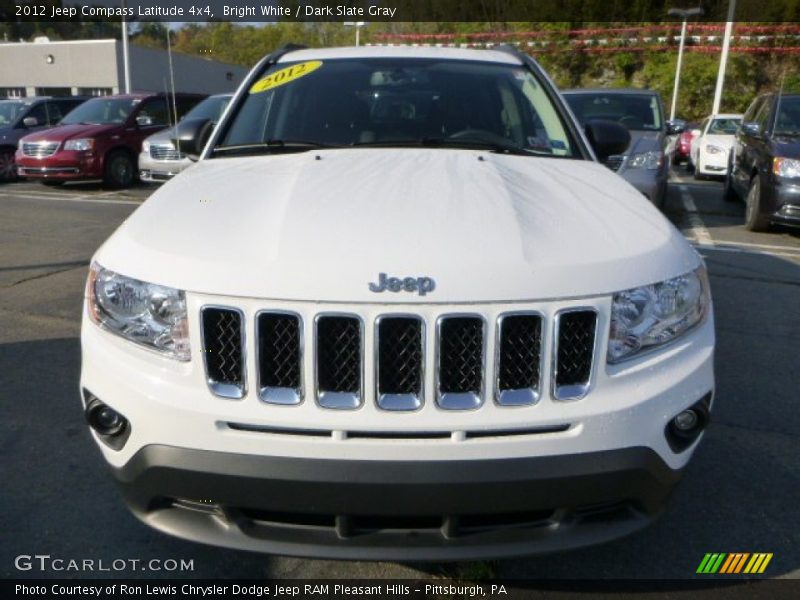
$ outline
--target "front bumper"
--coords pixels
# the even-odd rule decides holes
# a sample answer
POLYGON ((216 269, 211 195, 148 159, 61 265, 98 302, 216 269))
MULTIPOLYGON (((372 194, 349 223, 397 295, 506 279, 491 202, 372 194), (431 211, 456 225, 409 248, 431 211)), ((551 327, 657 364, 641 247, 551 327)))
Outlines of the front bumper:
POLYGON ((792 226, 800 226, 800 181, 796 180, 777 177, 770 173, 767 185, 762 186, 762 208, 774 223, 792 226))
MULTIPOLYGON (((592 303, 600 315, 591 390, 580 400, 560 401, 552 396, 550 357, 542 368, 542 397, 534 404, 521 407, 501 407, 489 398, 476 410, 440 410, 429 395, 417 412, 382 412, 375 403, 373 368, 365 368, 364 403, 358 410, 324 410, 310 397, 296 406, 270 405, 260 400, 255 385, 239 400, 218 398, 207 386, 201 351, 199 308, 222 301, 214 296, 187 294, 192 361, 181 363, 158 355, 100 329, 85 317, 82 333, 82 388, 124 415, 132 424, 125 445, 117 450, 95 437, 120 482, 133 512, 151 526, 174 535, 223 546, 290 554, 355 558, 418 559, 462 559, 547 552, 601 542, 629 533, 647 524, 657 514, 696 446, 674 453, 665 436, 665 426, 677 414, 713 391, 714 324, 711 315, 699 326, 663 349, 617 365, 605 364, 611 298, 541 301, 534 305, 551 325, 558 310, 592 303), (447 436, 426 437, 426 433, 443 431, 447 436)), ((385 306, 269 301, 270 309, 298 312, 304 322, 313 322, 314 315, 337 310, 361 314, 365 340, 374 340, 374 324, 385 312, 416 313, 427 323, 435 323, 442 313, 469 311, 484 314, 487 323, 496 323, 500 314, 520 309, 519 304, 385 306)), ((264 300, 235 298, 248 324, 265 306, 264 300)), ((434 353, 427 353, 425 390, 434 390, 434 353)), ((305 381, 314 382, 313 360, 304 361, 305 381)), ((487 335, 486 357, 494 356, 494 336, 487 335)), ((248 381, 256 381, 255 360, 247 363, 248 381)), ((313 348, 312 328, 305 328, 305 347, 313 348)), ((250 335, 248 356, 255 356, 255 343, 250 335)))
POLYGON ((25 156, 19 150, 15 156, 19 176, 33 179, 68 180, 92 179, 102 177, 102 161, 100 156, 95 152, 66 151, 62 150, 50 156, 40 158, 25 156))
POLYGON ((134 514, 153 528, 194 541, 248 550, 290 555, 351 559, 415 560, 453 560, 495 558, 556 551, 605 542, 647 526, 659 513, 682 471, 670 469, 652 449, 639 447, 572 455, 494 460, 446 461, 410 461, 334 460, 255 456, 150 445, 141 449, 126 465, 113 471, 134 514))
POLYGON ((139 160, 138 164, 140 179, 147 182, 156 183, 167 181, 193 164, 191 160, 187 158, 179 160, 156 160, 148 153, 142 151, 139 155, 139 160))
POLYGON ((728 168, 728 153, 724 152, 715 154, 711 154, 705 151, 700 154, 696 168, 697 172, 701 175, 723 177, 726 175, 728 168))

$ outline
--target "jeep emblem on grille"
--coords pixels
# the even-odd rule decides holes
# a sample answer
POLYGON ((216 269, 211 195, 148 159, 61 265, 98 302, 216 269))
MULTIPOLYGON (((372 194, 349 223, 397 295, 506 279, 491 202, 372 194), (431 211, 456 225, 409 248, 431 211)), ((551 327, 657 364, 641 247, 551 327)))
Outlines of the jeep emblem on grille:
POLYGON ((380 293, 386 290, 393 292, 399 292, 403 291, 410 292, 417 292, 420 296, 424 296, 435 289, 435 283, 433 279, 428 277, 408 277, 402 278, 392 277, 388 277, 386 273, 379 273, 379 279, 377 283, 369 283, 369 290, 373 292, 380 293))

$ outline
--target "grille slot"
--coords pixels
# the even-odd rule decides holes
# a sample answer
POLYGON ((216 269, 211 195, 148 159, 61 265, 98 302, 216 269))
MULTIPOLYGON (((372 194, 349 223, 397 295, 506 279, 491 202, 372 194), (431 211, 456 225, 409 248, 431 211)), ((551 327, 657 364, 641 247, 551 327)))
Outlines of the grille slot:
POLYGON ((215 394, 222 397, 237 399, 242 398, 245 393, 243 314, 236 309, 215 307, 204 307, 201 313, 203 340, 203 353, 205 361, 208 385, 215 394))
POLYGON ((54 154, 59 146, 59 142, 51 142, 44 141, 40 142, 23 142, 22 147, 23 155, 38 158, 50 156, 54 154))
POLYGON ((423 334, 424 330, 421 319, 416 317, 398 316, 380 317, 376 324, 377 370, 376 380, 378 405, 385 410, 415 410, 422 406, 424 361, 423 346, 423 334))
POLYGON ((259 396, 265 402, 277 404, 299 404, 303 398, 302 371, 302 331, 301 320, 297 314, 262 312, 257 317, 259 396))
POLYGON ((437 404, 444 409, 457 410, 474 409, 482 404, 483 370, 484 323, 479 316, 451 316, 440 318, 438 325, 438 385, 437 404))
POLYGON ((588 390, 591 376, 597 325, 597 312, 592 309, 565 310, 557 315, 557 329, 555 355, 556 360, 554 378, 554 395, 557 400, 576 399, 583 397, 588 390))
POLYGON ((542 352, 542 317, 537 314, 502 315, 498 321, 497 376, 497 390, 496 399, 498 404, 506 406, 528 405, 538 402, 542 352))
POLYGON ((152 159, 159 160, 176 161, 180 160, 185 156, 181 153, 170 144, 165 144, 161 145, 155 144, 151 144, 150 149, 150 155, 152 159))
POLYGON ((362 331, 361 322, 356 316, 324 315, 316 319, 316 367, 318 403, 325 408, 342 409, 354 409, 362 404, 362 331))

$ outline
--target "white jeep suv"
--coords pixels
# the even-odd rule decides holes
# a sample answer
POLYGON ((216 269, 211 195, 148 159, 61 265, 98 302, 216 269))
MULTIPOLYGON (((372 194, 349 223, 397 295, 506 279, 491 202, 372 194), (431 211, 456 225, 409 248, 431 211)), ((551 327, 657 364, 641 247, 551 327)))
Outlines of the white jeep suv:
POLYGON ((261 60, 241 86, 216 128, 200 123, 175 142, 198 162, 154 193, 98 250, 90 268, 82 332, 81 396, 92 432, 135 516, 156 529, 201 543, 290 555, 427 560, 498 557, 560 550, 610 540, 645 526, 660 512, 707 425, 714 390, 712 305, 703 260, 648 200, 597 160, 624 151, 629 136, 620 125, 594 120, 582 131, 552 84, 533 59, 513 51, 379 47, 322 49, 285 48, 261 60))

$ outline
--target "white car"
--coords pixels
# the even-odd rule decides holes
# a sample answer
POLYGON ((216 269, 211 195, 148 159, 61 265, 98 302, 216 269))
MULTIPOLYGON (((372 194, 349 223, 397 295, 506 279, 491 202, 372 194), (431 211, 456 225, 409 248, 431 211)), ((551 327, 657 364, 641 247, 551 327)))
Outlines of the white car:
POLYGON ((725 177, 729 164, 729 154, 735 138, 735 134, 742 121, 742 114, 718 114, 708 116, 701 124, 697 135, 692 144, 690 152, 690 160, 694 170, 694 177, 699 179, 705 176, 725 177))
POLYGON ((190 540, 269 553, 355 559, 432 560, 498 557, 553 551, 607 541, 637 530, 656 518, 703 435, 714 397, 714 325, 708 281, 702 258, 645 197, 599 161, 626 148, 630 136, 619 124, 590 120, 582 131, 549 79, 532 59, 511 49, 476 50, 429 48, 366 47, 326 49, 282 49, 260 62, 243 83, 219 125, 183 132, 176 145, 200 160, 162 186, 105 242, 92 259, 83 320, 81 394, 90 429, 135 515, 153 528, 190 540))

